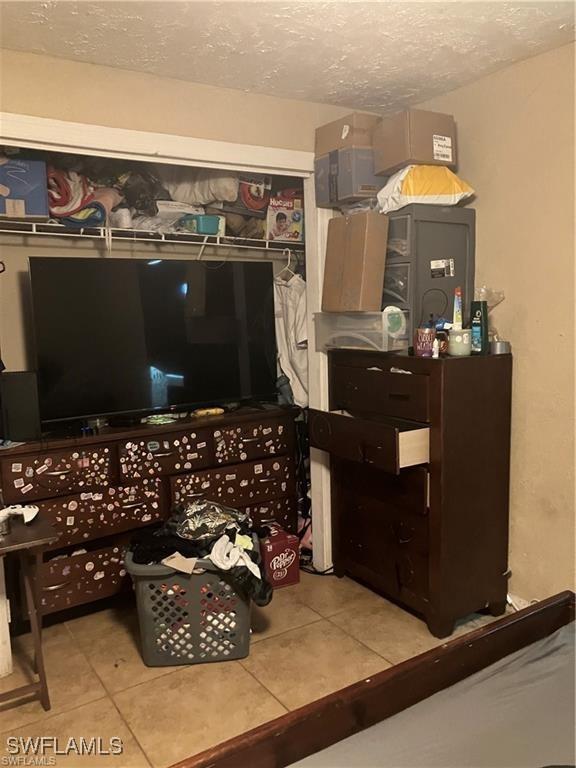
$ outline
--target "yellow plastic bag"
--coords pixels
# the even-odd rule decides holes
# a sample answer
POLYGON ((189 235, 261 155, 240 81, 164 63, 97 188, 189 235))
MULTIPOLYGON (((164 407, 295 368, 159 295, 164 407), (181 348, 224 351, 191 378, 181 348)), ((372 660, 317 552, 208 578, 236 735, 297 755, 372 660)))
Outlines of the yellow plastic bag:
POLYGON ((381 213, 389 213, 400 209, 409 204, 416 203, 443 205, 455 205, 461 201, 470 197, 474 194, 474 190, 445 166, 415 165, 410 165, 390 177, 387 183, 379 192, 377 197, 381 213))

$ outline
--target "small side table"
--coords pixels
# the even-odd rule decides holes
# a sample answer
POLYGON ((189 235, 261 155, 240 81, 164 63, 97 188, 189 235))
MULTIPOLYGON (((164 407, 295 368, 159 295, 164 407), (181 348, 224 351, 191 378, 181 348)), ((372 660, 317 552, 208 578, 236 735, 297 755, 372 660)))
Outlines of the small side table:
MULTIPOLYGON (((34 577, 41 559, 43 549, 57 540, 58 536, 54 528, 47 521, 37 518, 27 525, 20 518, 16 517, 11 520, 11 528, 9 533, 0 537, 0 566, 3 585, 3 556, 13 552, 18 552, 19 556, 34 647, 34 671, 38 676, 38 681, 0 694, 0 703, 34 694, 40 701, 45 710, 50 710, 50 703, 42 650, 41 625, 41 617, 36 595, 36 585, 34 577)), ((3 653, 10 653, 9 640, 3 649, 3 653)), ((0 628, 3 633, 6 628, 0 628)))

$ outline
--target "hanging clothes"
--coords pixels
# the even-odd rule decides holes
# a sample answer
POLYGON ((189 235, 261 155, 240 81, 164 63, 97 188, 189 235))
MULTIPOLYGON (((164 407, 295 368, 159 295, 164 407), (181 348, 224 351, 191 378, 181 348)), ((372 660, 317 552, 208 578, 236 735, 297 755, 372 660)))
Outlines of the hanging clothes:
POLYGON ((290 382, 295 403, 301 407, 308 407, 308 363, 307 344, 308 340, 307 327, 306 283, 300 275, 294 273, 289 280, 283 280, 280 276, 274 280, 275 324, 279 364, 283 372, 290 382))

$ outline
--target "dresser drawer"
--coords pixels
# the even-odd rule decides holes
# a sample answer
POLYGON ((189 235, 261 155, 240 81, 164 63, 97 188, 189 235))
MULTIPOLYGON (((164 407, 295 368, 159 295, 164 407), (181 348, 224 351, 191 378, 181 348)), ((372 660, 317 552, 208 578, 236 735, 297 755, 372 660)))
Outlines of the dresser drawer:
POLYGON ((212 458, 212 452, 211 431, 207 429, 201 429, 172 433, 160 434, 152 438, 134 439, 122 443, 119 448, 119 455, 122 480, 127 479, 136 479, 177 472, 184 472, 208 466, 213 463, 212 458))
POLYGON ((429 422, 429 376, 406 373, 395 373, 377 366, 365 367, 339 366, 334 366, 331 387, 331 401, 333 409, 341 409, 360 414, 373 414, 422 422, 429 422))
POLYGON ((21 503, 41 498, 48 498, 63 494, 93 490, 100 491, 110 485, 112 480, 111 446, 94 446, 89 448, 72 448, 56 451, 49 451, 28 456, 24 455, 2 461, 2 488, 5 503, 21 503))
POLYGON ((160 480, 156 478, 145 479, 138 485, 108 488, 98 492, 87 492, 76 495, 42 501, 38 503, 40 516, 49 521, 60 535, 58 542, 51 548, 58 548, 101 537, 149 524, 163 517, 160 492, 160 480))
POLYGON ((427 471, 421 468, 406 469, 399 477, 386 476, 367 466, 345 462, 337 466, 343 480, 338 486, 339 534, 339 547, 345 569, 371 581, 392 596, 405 598, 407 592, 425 600, 428 594, 429 556, 429 536, 427 508, 427 471))
POLYGON ((257 527, 270 522, 276 522, 287 531, 293 533, 297 533, 297 505, 295 496, 287 496, 285 497, 266 502, 257 503, 243 508, 243 510, 249 514, 255 526, 257 527))
POLYGON ((219 469, 199 472, 192 474, 175 476, 170 479, 172 500, 177 503, 197 499, 202 497, 234 507, 247 506, 277 498, 294 493, 293 461, 291 457, 279 457, 219 469))
POLYGON ((41 613, 46 614, 114 595, 129 583, 124 566, 123 557, 127 540, 86 553, 77 555, 68 555, 50 560, 40 565, 37 575, 38 582, 37 586, 41 613))
POLYGON ((288 429, 284 420, 274 419, 263 420, 215 430, 213 433, 216 464, 232 464, 291 452, 293 445, 293 437, 292 430, 288 429))
POLYGON ((417 428, 411 423, 388 423, 353 417, 343 412, 326 412, 310 409, 309 414, 309 437, 311 446, 328 452, 337 457, 372 465, 387 472, 398 474, 402 468, 427 463, 429 459, 429 427, 417 428))

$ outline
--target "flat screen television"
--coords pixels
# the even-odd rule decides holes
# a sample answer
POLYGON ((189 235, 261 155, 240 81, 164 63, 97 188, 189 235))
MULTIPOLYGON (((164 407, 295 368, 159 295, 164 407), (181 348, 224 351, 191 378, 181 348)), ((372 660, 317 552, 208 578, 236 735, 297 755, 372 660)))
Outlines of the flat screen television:
POLYGON ((43 423, 116 415, 136 415, 247 400, 275 401, 276 357, 272 287, 273 276, 271 263, 107 258, 32 257, 30 267, 35 350, 41 418, 43 423))

